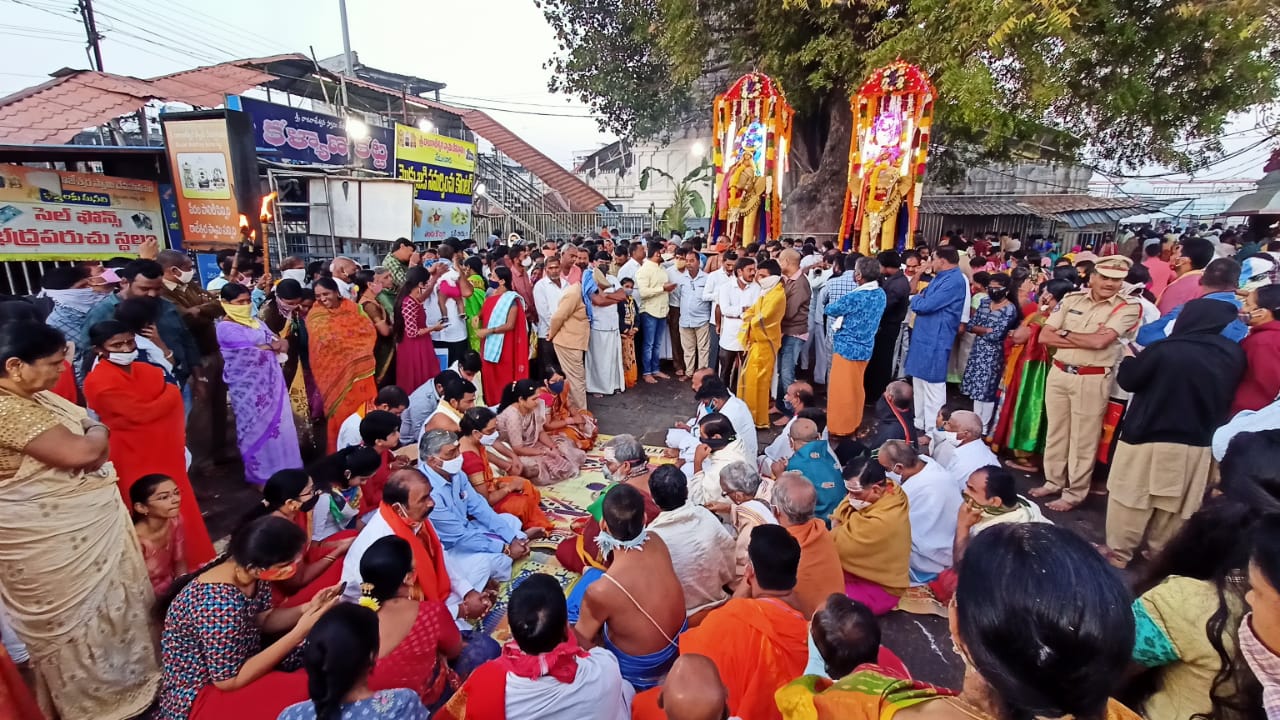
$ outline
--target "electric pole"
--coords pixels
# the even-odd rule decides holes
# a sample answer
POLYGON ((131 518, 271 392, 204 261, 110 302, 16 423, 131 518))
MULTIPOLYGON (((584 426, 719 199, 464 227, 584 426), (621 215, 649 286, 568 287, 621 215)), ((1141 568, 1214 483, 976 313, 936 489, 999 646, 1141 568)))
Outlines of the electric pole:
POLYGON ((347 13, 346 0, 339 0, 339 7, 341 19, 341 26, 344 60, 344 71, 341 77, 344 108, 349 106, 349 99, 347 93, 346 76, 355 76, 353 58, 350 43, 347 13))
POLYGON ((100 45, 102 37, 97 31, 95 18, 91 0, 78 0, 78 8, 84 23, 88 39, 89 48, 92 52, 92 59, 95 64, 95 69, 99 72, 103 71, 103 64, 100 45))

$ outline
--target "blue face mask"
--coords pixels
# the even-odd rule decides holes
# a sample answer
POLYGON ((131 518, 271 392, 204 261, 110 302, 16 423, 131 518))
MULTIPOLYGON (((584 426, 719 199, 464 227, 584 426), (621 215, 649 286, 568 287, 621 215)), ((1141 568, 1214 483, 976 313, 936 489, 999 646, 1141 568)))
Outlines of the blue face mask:
POLYGON ((552 393, 559 395, 563 391, 564 387, 564 381, 560 381, 558 382, 550 383, 548 386, 552 393))
POLYGON ((492 289, 497 289, 499 286, 499 282, 495 280, 488 280, 488 287, 492 289))

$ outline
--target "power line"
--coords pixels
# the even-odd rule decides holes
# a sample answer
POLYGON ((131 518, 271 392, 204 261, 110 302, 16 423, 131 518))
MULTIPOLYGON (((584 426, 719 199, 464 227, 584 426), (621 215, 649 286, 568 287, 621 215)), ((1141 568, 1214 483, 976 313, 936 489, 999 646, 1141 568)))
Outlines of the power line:
POLYGON ((183 21, 160 15, 152 11, 135 9, 136 6, 122 2, 115 2, 107 5, 108 11, 99 10, 99 14, 124 23, 140 27, 150 32, 153 29, 145 24, 158 20, 169 29, 199 37, 203 34, 202 39, 207 46, 230 57, 244 57, 254 54, 237 47, 230 50, 225 48, 229 41, 221 37, 211 37, 211 27, 190 26, 183 21), (109 13, 119 13, 125 18, 117 18, 109 13))
POLYGON ((586 105, 576 105, 522 102, 500 99, 478 97, 461 95, 457 95, 449 93, 441 93, 441 97, 448 98, 476 101, 500 104, 534 107, 590 110, 590 107, 586 105))

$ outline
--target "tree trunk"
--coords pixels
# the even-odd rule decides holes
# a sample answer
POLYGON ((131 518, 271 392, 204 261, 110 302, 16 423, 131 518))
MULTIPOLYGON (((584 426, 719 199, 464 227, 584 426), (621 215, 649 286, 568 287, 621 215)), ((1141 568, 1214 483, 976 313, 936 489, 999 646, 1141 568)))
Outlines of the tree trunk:
POLYGON ((795 186, 784 198, 783 228, 786 235, 815 235, 820 240, 834 238, 839 230, 847 179, 852 119, 847 97, 833 92, 827 103, 825 139, 816 171, 800 176, 795 186))

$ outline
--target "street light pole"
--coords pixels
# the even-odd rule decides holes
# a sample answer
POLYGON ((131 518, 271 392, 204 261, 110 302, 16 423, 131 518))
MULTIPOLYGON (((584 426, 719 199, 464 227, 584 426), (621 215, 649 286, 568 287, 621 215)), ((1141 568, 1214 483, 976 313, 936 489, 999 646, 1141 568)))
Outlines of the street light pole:
POLYGON ((354 67, 349 35, 349 30, 347 13, 346 0, 339 0, 340 16, 344 58, 344 68, 342 86, 344 107, 348 105, 347 86, 345 78, 348 74, 354 76, 354 67))
POLYGON ((97 31, 95 18, 91 0, 78 0, 78 9, 83 19, 88 39, 88 43, 92 53, 92 58, 95 64, 95 69, 100 72, 104 71, 100 43, 101 37, 97 31))

